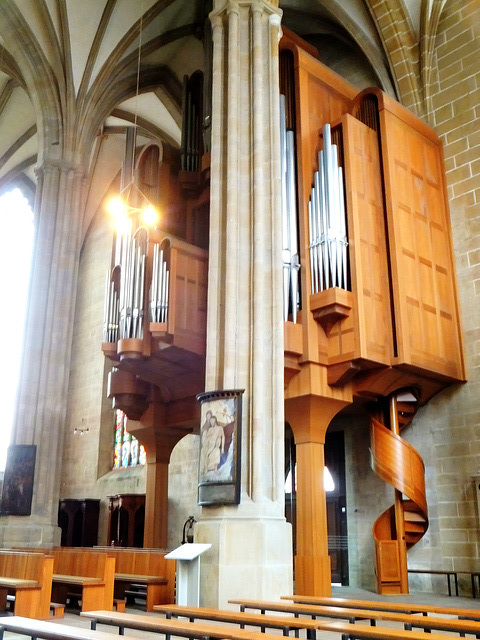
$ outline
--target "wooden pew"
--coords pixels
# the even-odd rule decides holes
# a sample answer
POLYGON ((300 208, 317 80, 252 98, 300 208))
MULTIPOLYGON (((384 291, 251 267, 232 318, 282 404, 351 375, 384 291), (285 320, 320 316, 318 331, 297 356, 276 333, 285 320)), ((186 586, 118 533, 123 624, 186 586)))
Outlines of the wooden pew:
MULTIPOLYGON (((349 640, 354 637, 357 640, 425 640, 425 631, 412 631, 401 629, 362 625, 340 622, 319 622, 319 629, 325 631, 341 633, 342 640, 349 640)), ((428 633, 428 640, 446 640, 446 635, 428 633)), ((476 633, 480 632, 480 626, 476 633)))
POLYGON ((176 564, 175 560, 164 558, 168 551, 159 549, 146 549, 110 547, 96 547, 95 551, 103 551, 114 557, 116 562, 115 577, 115 598, 123 599, 133 583, 143 585, 146 589, 146 608, 150 613, 155 605, 173 603, 175 599, 175 578, 176 564))
MULTIPOLYGON (((278 635, 267 634, 217 625, 210 625, 174 620, 158 619, 151 616, 98 611, 82 613, 81 616, 87 616, 99 622, 123 628, 134 629, 189 638, 200 638, 204 640, 214 640, 222 638, 226 640, 278 640, 278 635), (113 618, 122 618, 115 622, 113 618)), ((73 627, 63 624, 42 621, 13 616, 0 619, 0 640, 3 640, 4 632, 7 631, 45 640, 112 640, 112 633, 73 627)), ((335 622, 317 622, 321 630, 340 633, 343 639, 347 640, 351 635, 362 640, 425 640, 425 632, 419 632, 335 622)), ((445 635, 429 634, 428 640, 445 640, 445 635)), ((129 640, 140 640, 129 634, 129 640)))
MULTIPOLYGON (((35 638, 40 638, 46 640, 112 640, 112 634, 108 632, 97 631, 71 626, 61 623, 40 621, 18 616, 0 617, 0 640, 3 640, 4 632, 6 631, 35 638)), ((129 640, 141 640, 141 639, 129 636, 129 640)))
MULTIPOLYGON (((272 640, 279 637, 274 635, 221 626, 214 626, 176 620, 161 619, 150 616, 134 614, 120 614, 113 612, 94 611, 80 614, 91 619, 92 630, 96 628, 97 623, 115 626, 119 628, 119 633, 123 635, 125 629, 130 629, 188 637, 200 637, 193 633, 202 634, 203 638, 219 638, 245 640, 272 640)), ((345 622, 338 622, 315 620, 316 630, 321 631, 337 632, 342 635, 342 640, 348 640, 354 638, 369 640, 425 640, 425 631, 398 629, 345 622)), ((450 620, 438 619, 439 624, 443 624, 445 630, 463 633, 465 632, 474 633, 477 637, 480 633, 480 624, 474 621, 450 620), (452 627, 447 626, 450 621, 452 627)), ((229 612, 219 612, 212 609, 212 615, 207 619, 218 622, 228 622, 229 612)), ((410 617, 415 627, 417 621, 426 630, 430 630, 429 618, 416 615, 410 617)), ((445 640, 445 635, 428 633, 429 640, 445 640)), ((255 627, 259 623, 255 619, 255 627)), ((292 623, 288 619, 287 626, 292 623)), ((402 614, 391 614, 400 616, 402 614)))
MULTIPOLYGON (((344 607, 336 607, 317 605, 296 604, 272 602, 241 600, 230 600, 231 603, 241 604, 242 608, 258 609, 262 612, 272 610, 297 615, 305 615, 315 619, 318 623, 317 629, 323 628, 323 622, 316 619, 321 618, 337 618, 354 625, 358 621, 370 621, 370 626, 376 626, 378 623, 388 621, 402 624, 405 631, 414 628, 420 628, 429 632, 433 630, 450 632, 462 634, 469 633, 480 635, 480 620, 452 618, 442 618, 417 614, 395 612, 379 610, 360 609, 344 607)), ((457 613, 464 612, 458 608, 457 613)))
POLYGON ((139 614, 122 613, 106 611, 92 611, 90 612, 83 612, 79 615, 91 619, 91 629, 96 630, 96 624, 103 624, 117 627, 122 635, 125 629, 130 629, 189 638, 199 638, 203 640, 214 639, 237 640, 278 640, 279 636, 260 632, 247 630, 236 627, 168 619, 158 616, 139 614))
MULTIPOLYGON (((127 548, 104 546, 98 547, 56 547, 52 549, 41 548, 35 549, 36 552, 53 554, 55 558, 61 554, 69 555, 82 552, 90 557, 96 554, 103 554, 115 560, 114 584, 112 600, 107 596, 109 604, 98 602, 92 606, 96 609, 100 606, 104 609, 114 608, 120 610, 119 605, 125 600, 125 594, 132 584, 144 585, 146 592, 146 605, 147 611, 153 611, 154 604, 167 604, 175 601, 175 580, 176 564, 175 560, 166 559, 167 550, 154 549, 127 548)), ((68 589, 60 586, 61 582, 65 585, 70 584, 80 586, 79 577, 96 577, 86 573, 80 568, 76 574, 77 580, 70 579, 61 581, 59 574, 66 574, 66 571, 54 569, 54 593, 64 603, 68 589)), ((86 610, 82 602, 82 610, 86 610)))
POLYGON ((154 611, 165 614, 168 620, 174 617, 186 617, 192 622, 198 619, 207 620, 232 624, 236 624, 243 628, 246 626, 260 627, 262 631, 267 628, 279 629, 282 630, 283 635, 288 636, 291 630, 305 629, 307 633, 307 638, 313 640, 315 637, 315 630, 319 627, 314 620, 302 619, 289 616, 272 616, 261 614, 251 614, 244 612, 235 612, 228 610, 222 610, 199 607, 187 606, 172 604, 154 606, 154 611))
POLYGON ((45 619, 49 617, 52 586, 52 578, 54 562, 54 558, 44 554, 14 551, 0 551, 0 587, 4 595, 11 594, 15 594, 14 614, 30 618, 45 619))
POLYGON ((54 561, 52 594, 55 601, 66 602, 69 592, 77 593, 82 602, 82 611, 88 611, 96 609, 100 606, 105 609, 113 609, 114 588, 115 559, 103 553, 64 547, 53 549, 54 561))
POLYGON ((344 607, 368 610, 380 610, 410 614, 419 613, 424 615, 433 614, 449 615, 461 618, 476 620, 480 620, 480 608, 472 608, 468 609, 464 608, 447 607, 439 605, 430 605, 404 602, 404 603, 366 600, 320 596, 312 596, 294 595, 292 596, 282 596, 281 600, 290 600, 296 603, 302 604, 321 605, 336 607, 344 607))

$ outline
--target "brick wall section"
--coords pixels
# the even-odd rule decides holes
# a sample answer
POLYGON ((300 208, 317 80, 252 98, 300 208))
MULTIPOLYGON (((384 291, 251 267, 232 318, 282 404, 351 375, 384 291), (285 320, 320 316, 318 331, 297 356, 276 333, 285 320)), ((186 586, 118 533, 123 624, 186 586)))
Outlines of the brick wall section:
MULTIPOLYGON (((476 503, 474 476, 480 472, 480 413, 477 406, 480 393, 480 152, 480 129, 478 125, 480 114, 480 3, 476 0, 451 0, 446 3, 439 22, 435 53, 436 66, 432 73, 433 85, 428 89, 432 98, 433 124, 443 143, 462 322, 468 384, 450 388, 435 399, 419 414, 409 438, 426 459, 431 523, 439 534, 410 553, 409 566, 428 566, 469 570, 480 569, 479 550, 479 522, 476 503), (430 446, 433 456, 428 454, 430 446), (438 548, 438 554, 431 552, 438 548)), ((468 595, 469 583, 465 575, 462 587, 468 595)))
POLYGON ((419 116, 423 115, 424 110, 420 90, 418 62, 419 56, 418 39, 414 33, 408 14, 404 10, 403 5, 396 0, 371 0, 369 8, 376 22, 387 54, 391 65, 394 70, 394 76, 399 98, 402 104, 413 111, 419 116))
MULTIPOLYGON (((434 398, 420 410, 413 422, 402 434, 419 452, 425 463, 430 526, 424 539, 408 552, 408 566, 480 571, 480 535, 475 476, 480 476, 480 414, 478 402, 480 395, 480 128, 478 124, 480 116, 480 2, 476 0, 450 0, 446 2, 437 25, 438 14, 432 13, 429 20, 421 23, 422 34, 413 35, 410 22, 399 10, 397 0, 370 0, 370 9, 377 22, 385 48, 390 60, 401 102, 421 117, 428 113, 429 124, 433 125, 443 143, 454 252, 456 262, 459 300, 463 330, 467 383, 450 387, 434 398), (419 61, 419 49, 415 43, 423 37, 423 74, 419 61)), ((445 591, 444 579, 440 584, 431 577, 411 575, 410 590, 445 591)), ((351 582, 370 586, 371 580, 368 569, 356 564, 356 555, 352 553, 351 582)), ((470 594, 470 579, 466 576, 460 576, 461 593, 470 594)), ((355 526, 356 520, 349 511, 349 528, 355 526)))

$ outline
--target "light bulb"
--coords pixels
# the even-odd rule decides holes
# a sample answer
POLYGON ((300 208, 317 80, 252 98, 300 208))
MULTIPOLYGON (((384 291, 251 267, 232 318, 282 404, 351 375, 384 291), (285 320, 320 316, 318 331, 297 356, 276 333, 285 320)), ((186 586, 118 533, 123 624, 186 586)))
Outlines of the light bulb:
POLYGON ((127 205, 123 202, 121 198, 117 196, 109 201, 107 205, 107 209, 113 219, 116 231, 120 233, 126 233, 130 231, 131 223, 128 213, 127 205))
POLYGON ((107 205, 107 209, 114 218, 123 217, 126 215, 126 207, 124 203, 121 198, 117 196, 113 198, 109 201, 107 205))
POLYGON ((142 220, 144 224, 150 227, 154 227, 158 224, 159 215, 155 208, 151 205, 149 205, 144 209, 142 211, 142 220))

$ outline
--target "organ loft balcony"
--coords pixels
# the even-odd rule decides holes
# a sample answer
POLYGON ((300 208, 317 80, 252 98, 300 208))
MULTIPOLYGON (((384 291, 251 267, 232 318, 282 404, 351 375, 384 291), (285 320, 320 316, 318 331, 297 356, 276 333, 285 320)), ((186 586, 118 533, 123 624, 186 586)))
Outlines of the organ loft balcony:
POLYGON ((120 239, 118 252, 120 259, 107 281, 104 329, 102 350, 115 366, 110 375, 108 395, 115 399, 115 406, 125 411, 130 418, 139 420, 150 404, 156 401, 171 407, 188 398, 193 398, 204 389, 206 330, 207 279, 208 259, 207 251, 169 234, 140 227, 132 237, 125 236, 120 239))

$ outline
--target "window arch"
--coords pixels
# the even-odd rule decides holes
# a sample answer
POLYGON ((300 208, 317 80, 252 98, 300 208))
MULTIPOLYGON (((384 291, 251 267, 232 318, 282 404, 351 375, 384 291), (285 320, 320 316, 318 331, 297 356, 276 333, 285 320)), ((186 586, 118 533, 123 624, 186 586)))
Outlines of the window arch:
POLYGON ((23 335, 30 275, 34 233, 33 214, 31 203, 31 192, 24 193, 18 186, 8 191, 4 191, 0 196, 0 289, 3 301, 11 308, 15 310, 15 317, 7 313, 0 314, 0 334, 9 336, 3 346, 5 359, 9 364, 9 375, 5 377, 0 388, 0 402, 3 407, 0 434, 0 470, 4 469, 6 461, 6 453, 14 417, 15 403, 22 356, 23 335))

